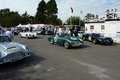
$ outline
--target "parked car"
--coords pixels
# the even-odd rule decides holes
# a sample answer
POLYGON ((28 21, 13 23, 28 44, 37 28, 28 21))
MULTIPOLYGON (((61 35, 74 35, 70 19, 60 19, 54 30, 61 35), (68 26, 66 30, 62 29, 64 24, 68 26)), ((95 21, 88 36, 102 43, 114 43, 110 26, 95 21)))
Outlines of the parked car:
POLYGON ((14 35, 18 35, 19 33, 19 31, 15 28, 13 32, 14 35))
POLYGON ((82 31, 78 31, 78 36, 84 40, 88 40, 89 34, 90 33, 86 33, 82 31))
POLYGON ((48 35, 53 35, 54 34, 54 30, 52 29, 48 30, 46 31, 48 31, 48 35))
POLYGON ((63 46, 67 49, 73 47, 79 47, 83 45, 83 40, 82 39, 78 37, 64 36, 50 36, 49 38, 48 36, 48 41, 52 44, 56 44, 62 46, 63 46))
POLYGON ((21 38, 24 37, 28 39, 31 38, 37 38, 37 33, 35 32, 20 32, 20 36, 21 38))
POLYGON ((83 38, 83 34, 86 33, 82 31, 78 31, 78 36, 81 38, 83 38))
POLYGON ((89 41, 93 42, 95 44, 99 43, 100 44, 112 45, 113 43, 113 39, 109 37, 106 37, 99 33, 92 33, 90 34, 88 40, 89 38, 89 41))
POLYGON ((17 61, 25 58, 30 56, 29 49, 27 46, 16 42, 11 41, 11 39, 7 36, 3 34, 0 34, 0 64, 4 64, 5 63, 17 61))
POLYGON ((33 29, 32 33, 33 32, 35 32, 39 35, 42 34, 43 30, 41 29, 33 29))

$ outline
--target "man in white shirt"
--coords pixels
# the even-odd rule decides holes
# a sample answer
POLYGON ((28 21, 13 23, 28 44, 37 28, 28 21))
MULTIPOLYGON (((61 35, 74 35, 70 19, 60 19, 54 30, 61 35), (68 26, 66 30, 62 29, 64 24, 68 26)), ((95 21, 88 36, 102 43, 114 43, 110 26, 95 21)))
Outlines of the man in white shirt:
POLYGON ((14 39, 13 34, 11 30, 12 29, 7 29, 6 33, 5 31, 5 35, 7 35, 12 41, 14 39))
POLYGON ((59 28, 58 32, 60 36, 64 34, 64 25, 61 25, 59 28))

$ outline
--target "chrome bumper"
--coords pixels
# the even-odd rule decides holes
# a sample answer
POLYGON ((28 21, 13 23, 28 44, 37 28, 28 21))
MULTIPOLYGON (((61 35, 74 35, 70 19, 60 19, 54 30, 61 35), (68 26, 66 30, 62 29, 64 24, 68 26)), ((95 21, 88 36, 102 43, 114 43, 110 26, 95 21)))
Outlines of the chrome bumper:
POLYGON ((15 62, 27 57, 31 56, 30 55, 29 53, 13 53, 8 55, 5 57, 0 59, 0 64, 2 64, 10 62, 15 62))

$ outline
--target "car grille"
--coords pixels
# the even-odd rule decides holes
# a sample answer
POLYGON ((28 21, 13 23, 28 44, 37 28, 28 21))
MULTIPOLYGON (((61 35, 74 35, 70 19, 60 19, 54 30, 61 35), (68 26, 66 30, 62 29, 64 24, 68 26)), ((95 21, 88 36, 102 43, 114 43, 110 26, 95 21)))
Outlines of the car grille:
POLYGON ((17 52, 19 53, 14 53, 10 54, 5 57, 4 58, 5 61, 8 62, 15 59, 19 59, 25 56, 25 54, 21 52, 17 52))
POLYGON ((72 47, 73 46, 79 46, 83 44, 79 41, 73 41, 72 47))
POLYGON ((80 42, 79 41, 75 41, 74 44, 80 44, 80 42))

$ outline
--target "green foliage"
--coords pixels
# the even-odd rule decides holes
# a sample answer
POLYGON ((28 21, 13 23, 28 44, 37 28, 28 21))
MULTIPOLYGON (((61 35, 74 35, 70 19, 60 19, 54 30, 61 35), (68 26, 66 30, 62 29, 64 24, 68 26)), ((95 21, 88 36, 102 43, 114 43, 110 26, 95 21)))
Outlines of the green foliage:
POLYGON ((12 12, 8 9, 3 9, 1 10, 0 11, 0 25, 4 27, 10 27, 17 26, 20 22, 21 18, 19 14, 17 13, 19 12, 12 12))
MULTIPOLYGON (((56 2, 54 1, 56 0, 51 0, 47 2, 49 3, 47 3, 43 0, 39 3, 35 17, 35 23, 40 24, 40 23, 45 24, 51 24, 55 25, 59 23, 60 23, 62 22, 58 22, 57 19, 58 18, 57 15, 58 11, 56 2)), ((60 21, 60 20, 59 19, 59 21, 60 21)))
POLYGON ((46 12, 47 14, 46 7, 46 2, 43 0, 39 3, 35 17, 35 23, 40 23, 45 24, 46 22, 46 16, 47 18, 46 12))
POLYGON ((61 19, 59 17, 57 20, 56 18, 56 23, 57 25, 61 25, 63 23, 61 19))
POLYGON ((19 25, 20 23, 23 24, 27 24, 31 23, 29 24, 34 23, 34 17, 29 15, 26 11, 23 15, 19 16, 21 15, 17 13, 19 12, 15 12, 11 11, 7 8, 5 9, 1 9, 0 12, 0 26, 5 27, 13 27, 19 25))
POLYGON ((57 16, 58 10, 57 5, 55 1, 56 0, 52 0, 48 1, 46 9, 47 9, 47 19, 46 19, 48 24, 51 24, 56 25, 57 23, 56 19, 57 21, 57 16))
POLYGON ((64 22, 68 25, 77 25, 84 26, 84 21, 81 20, 80 17, 72 16, 70 17, 64 22))
POLYGON ((57 5, 55 1, 56 0, 50 0, 49 2, 48 0, 47 7, 47 11, 48 13, 46 14, 50 15, 51 14, 52 15, 58 13, 57 5))
POLYGON ((21 24, 29 24, 30 22, 30 24, 34 23, 34 17, 29 15, 26 11, 21 17, 21 24))

